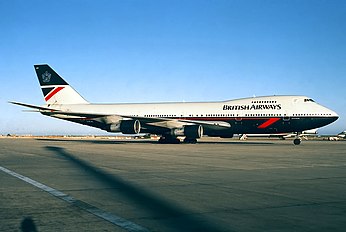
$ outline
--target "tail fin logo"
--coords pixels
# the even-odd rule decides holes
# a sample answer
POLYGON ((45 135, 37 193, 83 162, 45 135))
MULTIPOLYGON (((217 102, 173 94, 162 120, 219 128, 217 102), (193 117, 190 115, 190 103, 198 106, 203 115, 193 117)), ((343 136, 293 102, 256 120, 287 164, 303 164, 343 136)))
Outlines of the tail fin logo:
POLYGON ((46 72, 42 74, 42 81, 46 83, 49 82, 50 82, 51 75, 50 72, 49 74, 47 70, 46 72))

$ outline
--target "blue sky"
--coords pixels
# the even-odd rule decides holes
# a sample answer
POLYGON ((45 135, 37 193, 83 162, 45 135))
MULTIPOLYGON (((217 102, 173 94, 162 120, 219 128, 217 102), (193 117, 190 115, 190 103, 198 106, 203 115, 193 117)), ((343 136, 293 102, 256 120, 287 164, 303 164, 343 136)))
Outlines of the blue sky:
POLYGON ((102 0, 97 1, 79 0, 60 1, 34 0, 28 1, 13 0, 0 2, 0 36, 0 72, 2 83, 0 87, 0 134, 14 133, 19 134, 98 134, 99 130, 46 117, 36 113, 22 112, 23 108, 8 104, 7 101, 12 100, 41 105, 45 103, 33 68, 33 64, 48 63, 90 102, 152 102, 175 101, 202 101, 223 100, 253 96, 270 95, 308 95, 320 103, 336 111, 341 117, 338 121, 320 130, 324 134, 337 133, 346 129, 346 103, 345 99, 346 65, 346 1, 328 0, 294 0, 268 1, 264 0, 188 1, 174 1, 134 0, 124 1, 102 0))

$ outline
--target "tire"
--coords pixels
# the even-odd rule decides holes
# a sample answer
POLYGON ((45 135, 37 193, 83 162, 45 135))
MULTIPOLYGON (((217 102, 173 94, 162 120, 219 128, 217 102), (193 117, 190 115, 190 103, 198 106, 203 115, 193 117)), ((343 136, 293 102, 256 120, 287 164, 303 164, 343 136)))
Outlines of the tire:
POLYGON ((295 144, 293 145, 300 145, 301 144, 301 140, 297 138, 298 139, 294 139, 293 143, 295 144))

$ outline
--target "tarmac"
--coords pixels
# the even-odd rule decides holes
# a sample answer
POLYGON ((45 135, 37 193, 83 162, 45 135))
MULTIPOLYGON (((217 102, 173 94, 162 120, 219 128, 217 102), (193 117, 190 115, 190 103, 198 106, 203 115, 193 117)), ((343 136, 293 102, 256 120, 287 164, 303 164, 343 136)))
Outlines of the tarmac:
POLYGON ((303 141, 301 145, 295 147, 290 140, 281 141, 276 139, 240 141, 233 139, 203 139, 197 144, 160 144, 151 140, 124 140, 72 138, 0 138, 0 231, 24 231, 30 229, 40 231, 345 231, 346 225, 346 141, 303 141))

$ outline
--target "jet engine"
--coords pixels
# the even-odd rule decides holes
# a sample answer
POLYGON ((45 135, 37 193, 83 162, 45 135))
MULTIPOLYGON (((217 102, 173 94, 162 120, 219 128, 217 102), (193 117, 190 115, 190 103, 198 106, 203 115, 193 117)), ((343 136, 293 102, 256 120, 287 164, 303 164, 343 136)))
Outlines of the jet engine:
POLYGON ((186 136, 188 138, 201 138, 203 135, 203 127, 200 125, 187 125, 180 129, 176 129, 172 131, 172 134, 175 136, 186 136))
POLYGON ((110 124, 106 130, 109 132, 120 132, 124 134, 136 134, 140 133, 141 126, 139 120, 123 120, 118 123, 116 123, 110 124))

